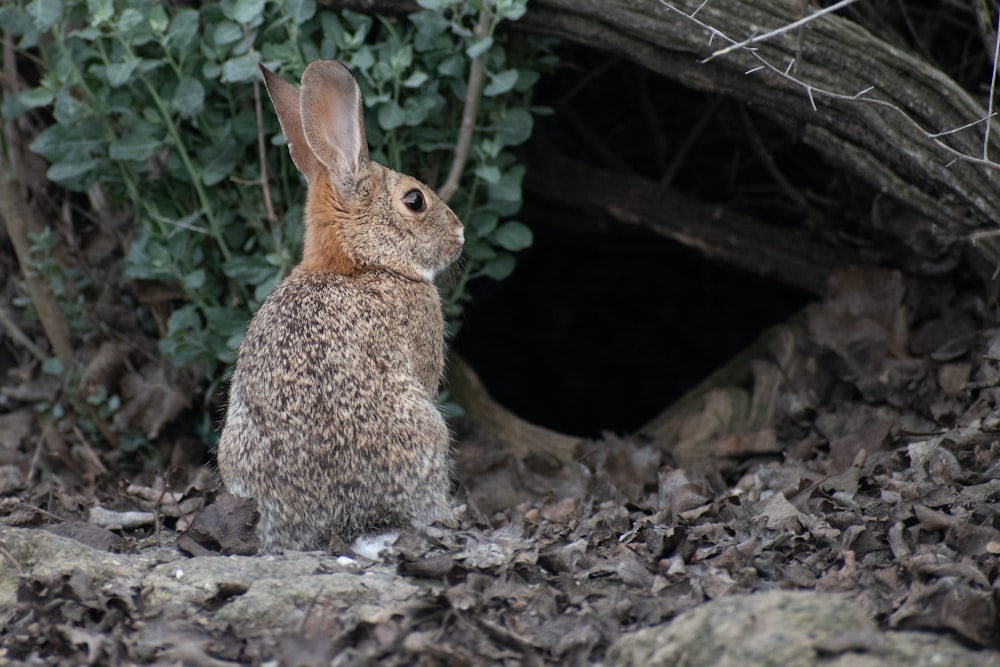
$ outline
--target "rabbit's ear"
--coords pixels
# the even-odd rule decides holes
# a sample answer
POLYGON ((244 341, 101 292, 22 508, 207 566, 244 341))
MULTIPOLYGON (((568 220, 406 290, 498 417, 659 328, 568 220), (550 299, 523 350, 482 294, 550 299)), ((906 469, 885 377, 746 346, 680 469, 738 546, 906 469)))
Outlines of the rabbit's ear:
POLYGON ((319 161, 338 176, 355 176, 368 159, 368 149, 364 130, 362 98, 359 86, 347 67, 337 61, 322 60, 311 63, 305 70, 302 79, 301 117, 306 139, 312 152, 319 161))
POLYGON ((274 106, 293 161, 310 185, 324 167, 310 149, 304 133, 300 108, 300 92, 295 86, 281 78, 261 64, 259 68, 264 78, 266 88, 274 106))

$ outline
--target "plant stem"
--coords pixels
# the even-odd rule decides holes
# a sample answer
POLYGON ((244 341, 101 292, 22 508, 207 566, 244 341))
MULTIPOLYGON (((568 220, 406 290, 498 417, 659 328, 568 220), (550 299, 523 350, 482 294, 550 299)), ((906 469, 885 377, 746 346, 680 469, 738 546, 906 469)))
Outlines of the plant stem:
MULTIPOLYGON (((458 139, 456 143, 453 161, 448 175, 438 194, 445 203, 449 201, 458 188, 471 145, 479 103, 481 97, 485 76, 484 54, 481 53, 474 58, 471 64, 458 139)), ((481 41, 489 36, 492 23, 488 2, 484 2, 474 33, 477 42, 481 41)))

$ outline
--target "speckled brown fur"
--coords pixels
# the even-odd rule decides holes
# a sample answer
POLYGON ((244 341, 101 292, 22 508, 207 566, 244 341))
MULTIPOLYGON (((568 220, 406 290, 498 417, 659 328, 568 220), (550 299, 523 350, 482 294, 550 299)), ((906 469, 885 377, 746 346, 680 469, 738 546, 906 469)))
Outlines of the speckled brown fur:
POLYGON ((443 365, 443 317, 433 277, 459 255, 463 239, 461 222, 424 184, 368 160, 362 127, 354 129, 353 142, 316 146, 329 135, 341 142, 350 129, 350 105, 360 105, 360 94, 345 67, 331 61, 318 61, 303 74, 301 128, 297 128, 297 95, 268 72, 265 77, 296 163, 309 181, 303 261, 254 315, 241 347, 230 389, 229 407, 217 457, 225 486, 234 494, 257 499, 261 517, 258 527, 262 551, 325 548, 335 536, 345 541, 411 525, 422 525, 449 517, 449 432, 435 402, 443 365), (416 188, 427 202, 425 211, 411 212, 402 199, 416 188), (305 109, 308 100, 318 99, 335 110, 305 109), (332 115, 337 118, 320 132, 309 123, 322 124, 332 115))

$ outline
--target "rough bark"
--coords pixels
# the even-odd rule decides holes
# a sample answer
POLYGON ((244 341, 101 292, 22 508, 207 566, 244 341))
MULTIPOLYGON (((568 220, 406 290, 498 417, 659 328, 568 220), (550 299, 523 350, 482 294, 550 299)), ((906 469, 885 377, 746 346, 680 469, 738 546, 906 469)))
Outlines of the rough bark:
MULTIPOLYGON (((988 263, 1000 261, 1000 239, 975 232, 992 230, 1000 221, 1000 200, 994 195, 1000 175, 994 165, 976 161, 982 154, 982 124, 935 139, 927 134, 952 130, 986 117, 985 106, 934 66, 877 38, 850 19, 828 14, 800 29, 754 45, 755 53, 782 72, 795 60, 788 77, 765 68, 754 53, 742 48, 704 62, 714 51, 737 41, 792 23, 812 7, 797 0, 712 0, 679 0, 670 4, 688 15, 697 9, 698 24, 662 2, 625 0, 533 0, 517 28, 577 42, 627 58, 688 87, 738 99, 795 132, 834 165, 871 183, 875 188, 920 213, 940 243, 969 242, 988 263), (871 87, 861 100, 850 98, 871 87), (714 37, 703 25, 718 31, 714 37)), ((417 4, 400 0, 331 0, 327 5, 368 11, 401 12, 414 10, 417 4)), ((999 154, 1000 140, 990 141, 991 153, 999 154)))

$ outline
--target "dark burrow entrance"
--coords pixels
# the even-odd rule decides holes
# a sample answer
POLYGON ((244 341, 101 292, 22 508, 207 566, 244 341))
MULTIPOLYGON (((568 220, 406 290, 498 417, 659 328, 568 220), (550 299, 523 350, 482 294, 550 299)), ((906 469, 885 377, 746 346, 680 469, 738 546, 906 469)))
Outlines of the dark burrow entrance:
POLYGON ((762 330, 785 319, 808 302, 809 296, 787 286, 706 260, 693 251, 640 230, 620 235, 581 236, 536 225, 534 246, 518 256, 518 270, 503 283, 481 280, 474 283, 455 348, 475 369, 495 399, 525 419, 562 432, 593 437, 606 430, 621 433, 635 431, 755 339, 762 330))
MULTIPOLYGON (((527 167, 524 208, 520 216, 535 232, 535 245, 519 254, 516 273, 500 284, 485 279, 472 282, 462 328, 454 345, 477 372, 495 399, 527 420, 566 433, 594 437, 606 430, 625 434, 637 430, 769 328, 801 309, 813 295, 716 260, 637 225, 625 224, 564 196, 561 202, 533 179, 533 170, 557 155, 568 161, 652 181, 700 202, 722 206, 801 233, 816 219, 836 219, 835 230, 849 231, 870 212, 872 193, 834 171, 795 136, 735 102, 692 91, 635 65, 582 47, 562 46, 560 67, 540 80, 535 101, 552 109, 552 115, 539 117, 531 141, 519 149, 519 158, 527 167), (803 193, 790 199, 790 189, 803 193)), ((630 197, 627 191, 606 193, 611 200, 630 197)))

